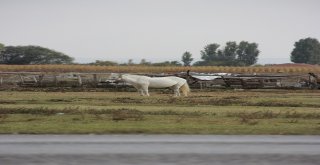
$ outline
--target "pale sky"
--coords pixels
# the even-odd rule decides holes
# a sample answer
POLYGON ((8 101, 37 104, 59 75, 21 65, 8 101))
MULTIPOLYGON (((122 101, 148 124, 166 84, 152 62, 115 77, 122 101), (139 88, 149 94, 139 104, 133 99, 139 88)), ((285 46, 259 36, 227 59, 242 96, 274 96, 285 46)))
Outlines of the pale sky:
POLYGON ((217 43, 222 46, 229 41, 244 41, 255 42, 259 44, 260 55, 258 63, 262 64, 269 63, 279 63, 290 62, 289 58, 295 42, 303 38, 310 37, 320 39, 320 0, 0 0, 0 42, 7 46, 30 45, 38 45, 59 51, 75 58, 76 62, 85 63, 101 60, 115 61, 121 63, 133 58, 133 62, 138 63, 143 59, 153 62, 171 61, 175 60, 180 61, 182 54, 186 51, 191 52, 196 61, 200 59, 200 52, 207 44, 217 43))

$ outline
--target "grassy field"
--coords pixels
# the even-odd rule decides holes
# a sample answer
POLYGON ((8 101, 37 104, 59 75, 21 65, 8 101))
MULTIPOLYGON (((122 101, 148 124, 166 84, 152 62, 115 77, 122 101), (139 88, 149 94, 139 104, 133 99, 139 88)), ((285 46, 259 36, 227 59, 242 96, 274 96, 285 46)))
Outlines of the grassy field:
POLYGON ((178 98, 172 97, 170 91, 151 91, 151 97, 141 97, 135 92, 34 92, 0 91, 0 133, 4 133, 53 134, 72 134, 77 133, 84 134, 135 133, 158 134, 315 134, 320 135, 320 91, 314 90, 247 90, 243 91, 225 90, 208 91, 193 91, 189 97, 182 97, 178 98))

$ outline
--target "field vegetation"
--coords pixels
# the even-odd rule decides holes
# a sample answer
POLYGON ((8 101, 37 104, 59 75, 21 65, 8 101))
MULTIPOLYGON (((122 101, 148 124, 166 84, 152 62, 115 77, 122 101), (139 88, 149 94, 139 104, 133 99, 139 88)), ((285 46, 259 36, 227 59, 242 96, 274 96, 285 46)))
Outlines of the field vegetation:
POLYGON ((315 134, 320 135, 320 92, 308 90, 247 90, 243 91, 225 90, 217 90, 208 92, 202 91, 193 91, 189 97, 171 97, 171 91, 152 91, 150 97, 141 97, 135 92, 32 92, 0 91, 0 133, 10 133, 20 134, 24 133, 39 134, 72 134, 76 133, 85 134, 134 133, 159 134, 166 134, 170 133, 179 134, 315 134))
POLYGON ((165 66, 151 66, 137 65, 115 66, 105 66, 83 65, 0 65, 0 71, 3 72, 59 72, 91 72, 124 73, 169 73, 186 72, 188 69, 194 72, 211 73, 221 72, 236 73, 284 73, 303 74, 311 72, 320 73, 320 66, 305 65, 297 66, 260 66, 242 67, 220 66, 165 66))

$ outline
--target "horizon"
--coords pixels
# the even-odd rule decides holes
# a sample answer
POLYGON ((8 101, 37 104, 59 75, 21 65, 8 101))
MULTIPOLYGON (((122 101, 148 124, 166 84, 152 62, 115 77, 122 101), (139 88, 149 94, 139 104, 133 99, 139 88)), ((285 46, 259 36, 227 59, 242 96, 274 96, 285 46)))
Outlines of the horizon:
POLYGON ((75 62, 88 63, 98 60, 107 61, 114 61, 120 63, 127 62, 130 58, 137 64, 143 59, 150 62, 181 61, 182 54, 186 51, 190 52, 195 61, 201 60, 200 52, 207 44, 216 43, 223 47, 227 41, 245 41, 258 43, 260 52, 257 64, 282 63, 290 63, 290 54, 294 47, 294 43, 299 40, 308 37, 320 39, 320 23, 318 6, 320 6, 320 1, 314 0, 262 0, 258 1, 250 0, 235 1, 229 0, 166 0, 138 0, 134 1, 126 0, 113 1, 109 0, 70 0, 66 1, 60 0, 51 1, 35 0, 24 1, 18 0, 0 0, 0 18, 3 23, 0 27, 0 42, 7 46, 30 45, 35 45, 55 50, 75 58, 75 62))

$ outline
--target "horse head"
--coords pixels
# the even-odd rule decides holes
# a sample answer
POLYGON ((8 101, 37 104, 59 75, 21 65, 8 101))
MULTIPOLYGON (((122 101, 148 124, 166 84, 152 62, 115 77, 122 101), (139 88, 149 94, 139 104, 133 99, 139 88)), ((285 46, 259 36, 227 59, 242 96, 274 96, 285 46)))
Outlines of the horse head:
POLYGON ((127 74, 119 73, 118 79, 116 80, 123 81, 127 81, 129 77, 130 80, 131 79, 130 74, 127 74))

